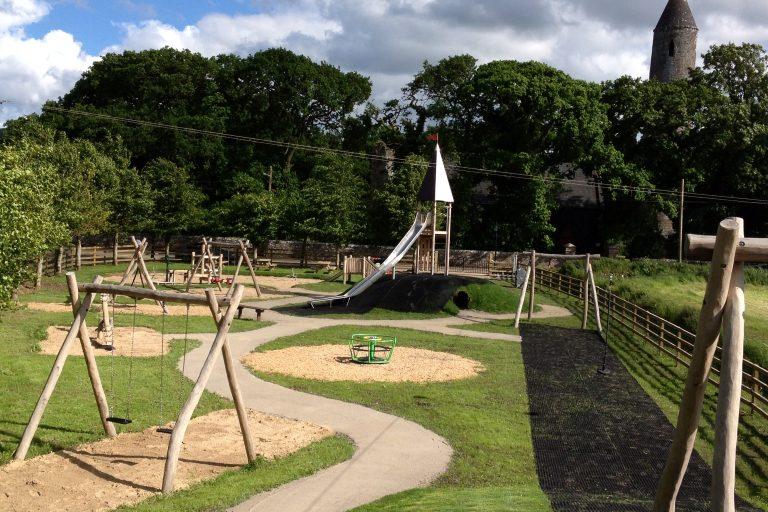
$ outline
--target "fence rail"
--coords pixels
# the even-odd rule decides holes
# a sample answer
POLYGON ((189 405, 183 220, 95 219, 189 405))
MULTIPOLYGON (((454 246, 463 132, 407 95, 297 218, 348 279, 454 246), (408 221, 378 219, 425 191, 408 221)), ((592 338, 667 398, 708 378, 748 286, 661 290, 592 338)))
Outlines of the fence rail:
MULTIPOLYGON (((603 288, 597 286, 597 293, 601 314, 617 322, 634 335, 657 348, 658 352, 668 355, 678 364, 689 366, 695 341, 695 334, 686 329, 603 288)), ((753 411, 768 419, 768 397, 764 396, 768 388, 768 370, 746 359, 743 365, 742 403, 746 404, 753 411)), ((536 284, 553 291, 583 300, 584 292, 584 282, 576 278, 542 269, 536 269, 536 284)), ((717 348, 709 381, 719 387, 721 347, 717 348)))

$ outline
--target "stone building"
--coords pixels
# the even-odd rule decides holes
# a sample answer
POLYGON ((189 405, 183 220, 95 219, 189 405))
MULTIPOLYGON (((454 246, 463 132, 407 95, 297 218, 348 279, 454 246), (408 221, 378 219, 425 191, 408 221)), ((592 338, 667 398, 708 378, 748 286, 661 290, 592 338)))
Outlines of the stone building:
POLYGON ((667 5, 654 31, 654 35, 650 74, 650 78, 665 82, 687 78, 690 72, 696 65, 698 28, 692 12, 687 0, 669 0, 667 5))

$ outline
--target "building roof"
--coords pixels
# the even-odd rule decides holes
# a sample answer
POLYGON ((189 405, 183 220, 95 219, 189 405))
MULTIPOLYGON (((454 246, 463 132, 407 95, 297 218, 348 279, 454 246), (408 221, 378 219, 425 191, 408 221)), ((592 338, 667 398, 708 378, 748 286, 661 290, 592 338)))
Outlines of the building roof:
POLYGON ((669 0, 666 7, 663 12, 654 31, 664 31, 672 29, 678 29, 685 28, 699 30, 692 11, 687 0, 669 0))
POLYGON ((439 144, 436 143, 435 152, 430 162, 429 168, 425 177, 418 195, 418 201, 437 201, 449 203, 453 203, 454 199, 440 150, 439 144))

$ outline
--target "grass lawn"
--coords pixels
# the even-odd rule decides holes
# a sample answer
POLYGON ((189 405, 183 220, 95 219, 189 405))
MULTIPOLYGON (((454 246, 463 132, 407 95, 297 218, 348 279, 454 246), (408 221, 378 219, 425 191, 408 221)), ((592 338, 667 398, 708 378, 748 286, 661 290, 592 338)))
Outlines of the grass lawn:
MULTIPOLYGON (((675 424, 687 370, 682 366, 676 367, 674 360, 662 354, 655 348, 615 322, 603 318, 609 344, 633 376, 660 407, 672 424, 675 424)), ((742 406, 737 463, 737 492, 753 504, 768 510, 768 420, 750 412, 748 407, 742 406)), ((711 464, 713 451, 714 430, 717 396, 715 386, 709 385, 707 392, 696 448, 706 461, 711 464)), ((541 320, 541 323, 563 327, 580 328, 580 321, 576 315, 562 318, 541 320)), ((580 312, 580 305, 574 300, 560 294, 552 297, 576 313, 580 312)), ((590 329, 594 327, 590 320, 590 329)))
MULTIPOLYGON (((482 362, 488 370, 476 378, 448 383, 365 383, 313 381, 271 374, 258 376, 287 387, 360 404, 414 421, 446 438, 455 451, 448 471, 428 488, 409 491, 388 497, 358 509, 362 511, 421 511, 425 510, 458 511, 468 510, 537 512, 551 510, 547 499, 538 484, 532 446, 525 381, 520 345, 500 343, 496 341, 447 336, 404 329, 389 329, 387 333, 398 337, 400 345, 459 354, 482 362)), ((321 329, 278 340, 263 346, 258 350, 270 350, 299 345, 315 345, 348 338, 360 328, 350 326, 321 329)))
MULTIPOLYGON (((0 411, 0 465, 10 460, 56 357, 37 354, 38 344, 45 337, 47 326, 71 324, 72 313, 48 313, 23 309, 0 312, 0 411)), ((106 393, 115 414, 125 416, 129 405, 132 424, 119 427, 123 431, 135 431, 173 420, 194 384, 175 369, 183 353, 184 317, 170 317, 166 318, 166 332, 182 333, 172 336, 171 352, 164 358, 134 358, 132 367, 133 385, 129 387, 130 358, 105 356, 97 359, 106 393), (164 389, 160 387, 161 362, 164 375, 164 389)), ((244 469, 223 474, 217 479, 167 497, 160 497, 138 506, 136 510, 217 510, 240 501, 243 497, 277 486, 347 459, 354 449, 348 439, 337 437, 321 441, 285 458, 275 461, 259 461, 244 469)), ((29 452, 30 457, 100 439, 104 436, 83 358, 71 356, 68 360, 29 452)), ((195 412, 195 416, 233 406, 230 402, 216 395, 205 392, 195 412)), ((212 332, 216 329, 211 318, 190 317, 189 332, 212 332)), ((136 315, 137 326, 160 329, 162 317, 136 315)), ((233 329, 242 331, 256 329, 268 324, 242 320, 234 322, 233 329)), ((118 314, 116 320, 117 327, 132 324, 132 314, 118 314)), ((91 328, 97 324, 97 313, 89 315, 91 328)), ((190 340, 188 349, 194 348, 197 343, 190 340)))

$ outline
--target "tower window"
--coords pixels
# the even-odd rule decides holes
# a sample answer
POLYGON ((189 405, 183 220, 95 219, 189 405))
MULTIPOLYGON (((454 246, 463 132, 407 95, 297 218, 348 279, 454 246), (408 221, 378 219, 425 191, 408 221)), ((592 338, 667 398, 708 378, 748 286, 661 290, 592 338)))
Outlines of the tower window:
POLYGON ((670 57, 674 57, 676 53, 676 49, 674 40, 672 40, 670 41, 669 50, 669 55, 670 57))

